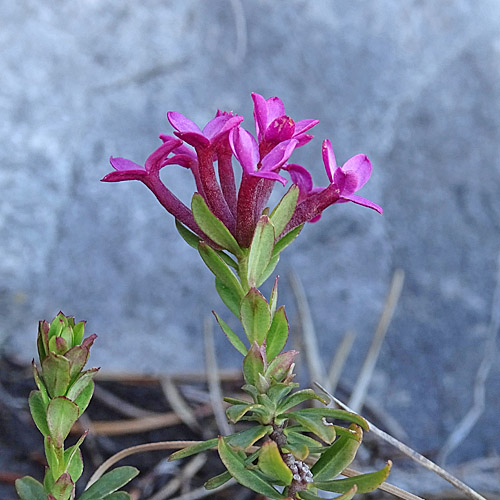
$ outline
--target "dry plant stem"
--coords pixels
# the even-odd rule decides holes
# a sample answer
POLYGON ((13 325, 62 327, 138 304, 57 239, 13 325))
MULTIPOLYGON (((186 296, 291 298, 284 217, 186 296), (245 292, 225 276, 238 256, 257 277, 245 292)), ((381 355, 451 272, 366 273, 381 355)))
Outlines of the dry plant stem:
POLYGON ((366 395, 380 351, 382 344, 393 316, 400 297, 404 281, 404 273, 401 269, 397 269, 394 273, 390 287, 380 319, 370 347, 357 381, 354 385, 354 389, 349 402, 349 406, 357 412, 361 411, 366 395))
POLYGON ((167 376, 161 379, 161 386, 166 398, 172 409, 181 419, 186 426, 195 431, 200 431, 200 427, 192 410, 181 395, 171 377, 167 376))
POLYGON ((204 498, 213 494, 214 493, 225 489, 236 484, 236 482, 232 477, 228 482, 218 487, 211 490, 207 490, 203 487, 198 488, 188 493, 171 499, 172 500, 196 500, 200 498, 204 498))
POLYGON ((473 391, 473 402, 469 410, 450 435, 441 450, 438 459, 439 463, 444 463, 448 455, 465 439, 472 429, 485 409, 486 393, 486 382, 496 356, 496 340, 500 326, 500 253, 497 258, 497 272, 495 289, 492 301, 488 334, 485 345, 485 350, 483 359, 477 371, 473 391))
MULTIPOLYGON (((466 495, 469 498, 476 500, 486 500, 483 496, 449 473, 430 460, 403 443, 378 428, 373 424, 367 420, 370 430, 375 434, 424 467, 440 476, 466 495)), ((347 411, 354 412, 354 410, 330 394, 319 383, 315 382, 315 385, 326 394, 341 408, 347 411)))
POLYGON ((106 389, 103 388, 96 384, 94 390, 93 397, 101 401, 105 405, 124 416, 131 418, 140 418, 152 416, 158 413, 142 409, 122 399, 106 389))
POLYGON ((186 481, 190 480, 206 462, 206 457, 204 453, 196 456, 186 464, 182 471, 151 497, 147 500, 163 500, 167 498, 177 491, 182 485, 186 481))
MULTIPOLYGON (((107 381, 134 384, 142 384, 147 385, 160 383, 162 376, 151 375, 129 372, 125 372, 99 371, 94 379, 97 381, 107 381)), ((188 372, 184 373, 174 374, 170 375, 173 381, 178 382, 206 382, 207 378, 206 372, 188 372)), ((219 379, 223 382, 239 382, 242 378, 241 371, 231 370, 219 370, 219 379)), ((29 377, 32 378, 32 372, 29 377)))
MULTIPOLYGON (((174 412, 168 412, 150 417, 146 417, 138 419, 134 419, 113 421, 94 421, 92 424, 92 434, 97 435, 120 435, 137 433, 175 425, 182 423, 181 418, 174 412)), ((194 411, 195 416, 204 417, 213 414, 212 406, 208 404, 197 407, 194 411)), ((78 434, 84 431, 85 427, 77 420, 71 431, 72 434, 78 434)))
POLYGON ((327 379, 326 387, 330 392, 335 393, 341 375, 344 367, 352 348, 356 335, 356 333, 352 331, 347 331, 344 336, 339 346, 336 351, 331 363, 327 379))
POLYGON ((213 410, 215 418, 220 434, 225 436, 234 433, 232 426, 228 423, 223 404, 223 397, 218 374, 218 370, 215 351, 215 345, 212 324, 212 319, 207 317, 204 323, 205 353, 207 376, 209 390, 210 400, 213 410))
POLYGON ((293 271, 290 275, 290 281, 293 292, 296 298, 297 303, 305 353, 306 358, 306 362, 311 380, 325 380, 325 371, 322 365, 318 345, 317 338, 311 313, 304 288, 298 276, 293 271))

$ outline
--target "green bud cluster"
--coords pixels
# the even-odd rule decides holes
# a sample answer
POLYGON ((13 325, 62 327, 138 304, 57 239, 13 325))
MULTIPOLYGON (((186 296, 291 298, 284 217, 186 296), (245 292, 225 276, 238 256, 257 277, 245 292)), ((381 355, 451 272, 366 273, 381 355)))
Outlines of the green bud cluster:
MULTIPOLYGON (((84 369, 88 360, 90 348, 97 336, 94 334, 84 339, 85 322, 75 323, 74 317, 67 317, 61 311, 51 323, 40 321, 38 330, 37 345, 40 363, 40 371, 33 360, 34 378, 38 389, 31 392, 29 398, 30 412, 37 427, 44 437, 44 447, 48 466, 45 473, 43 485, 28 475, 16 481, 16 489, 21 500, 67 500, 75 498, 75 483, 83 473, 83 463, 80 448, 88 432, 82 435, 75 445, 65 449, 64 442, 74 424, 87 408, 94 391, 93 379, 99 368, 84 369)), ((133 468, 125 468, 128 470, 112 471, 113 475, 101 477, 103 487, 97 497, 89 488, 78 500, 111 499, 111 494, 137 474, 137 470, 133 468), (120 484, 116 487, 117 479, 120 484)))

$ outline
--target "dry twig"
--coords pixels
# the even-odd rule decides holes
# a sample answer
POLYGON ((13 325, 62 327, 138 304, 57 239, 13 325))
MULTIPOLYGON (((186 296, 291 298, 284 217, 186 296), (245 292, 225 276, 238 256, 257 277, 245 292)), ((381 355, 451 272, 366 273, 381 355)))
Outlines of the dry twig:
POLYGON ((369 384, 372 378, 372 376, 381 347, 392 318, 401 293, 404 281, 404 273, 401 269, 397 269, 394 273, 388 294, 386 298, 385 305, 370 347, 357 381, 354 386, 354 389, 348 405, 356 411, 360 411, 363 405, 369 384))

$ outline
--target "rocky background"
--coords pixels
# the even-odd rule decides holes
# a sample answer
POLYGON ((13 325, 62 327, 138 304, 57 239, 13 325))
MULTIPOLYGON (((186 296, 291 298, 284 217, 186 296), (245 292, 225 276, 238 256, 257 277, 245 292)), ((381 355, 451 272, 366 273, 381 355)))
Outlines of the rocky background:
MULTIPOLYGON (((140 183, 104 184, 98 180, 110 170, 109 155, 123 156, 141 163, 158 144, 157 134, 170 131, 165 112, 176 109, 203 126, 219 107, 246 116, 245 127, 253 132, 251 91, 283 98, 288 114, 296 119, 319 118, 314 141, 294 155, 294 160, 309 167, 319 185, 326 183, 320 152, 322 138, 331 138, 340 163, 359 152, 367 153, 375 167, 371 180, 360 194, 384 206, 384 216, 350 203, 330 208, 319 224, 308 226, 277 268, 281 278, 281 302, 286 304, 290 321, 297 322, 297 313, 288 278, 293 270, 303 281, 316 326, 323 362, 327 365, 347 329, 358 334, 341 382, 352 386, 368 349, 395 268, 404 269, 406 276, 403 292, 382 350, 368 394, 405 429, 407 443, 423 452, 437 454, 469 409, 485 398, 484 409, 471 434, 448 456, 451 464, 500 453, 500 357, 494 350, 500 299, 495 297, 500 234, 500 2, 464 0, 292 1, 184 0, 45 2, 0 0, 0 346, 3 351, 29 361, 35 354, 36 321, 51 318, 60 310, 88 321, 88 331, 100 334, 91 361, 107 370, 166 372, 202 370, 204 360, 201 325, 211 309, 225 310, 213 290, 212 278, 196 254, 178 236, 171 218, 140 183), (480 368, 481 383, 474 385, 480 368)), ((193 189, 188 173, 174 167, 162 172, 172 189, 187 202, 193 189)), ((218 334, 217 349, 222 367, 237 367, 241 358, 218 334)))

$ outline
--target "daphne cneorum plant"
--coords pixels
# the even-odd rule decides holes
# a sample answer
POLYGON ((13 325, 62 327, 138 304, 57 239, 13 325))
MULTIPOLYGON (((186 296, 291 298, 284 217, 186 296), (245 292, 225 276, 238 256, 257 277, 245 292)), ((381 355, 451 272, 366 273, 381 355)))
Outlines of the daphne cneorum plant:
MULTIPOLYGON (((95 368, 84 370, 92 344, 97 336, 94 334, 84 339, 85 321, 75 323, 74 317, 69 317, 60 312, 51 323, 42 320, 39 324, 37 342, 40 370, 33 361, 34 378, 38 389, 31 392, 29 398, 29 406, 32 417, 37 427, 44 437, 44 446, 47 463, 43 484, 28 475, 16 481, 16 490, 21 500, 67 500, 75 498, 75 484, 83 473, 83 463, 80 448, 88 432, 83 434, 74 445, 65 449, 65 441, 73 425, 86 409, 91 399, 94 389, 93 378, 99 369, 95 368)), ((138 474, 138 470, 132 467, 119 467, 105 475, 79 497, 79 500, 127 500, 131 497, 125 492, 116 491, 138 474)))
POLYGON ((367 422, 357 414, 326 407, 330 401, 310 389, 297 390, 299 385, 293 381, 297 351, 284 351, 290 329, 284 307, 278 307, 278 282, 276 277, 270 296, 266 298, 259 288, 272 274, 284 249, 297 237, 306 222, 316 222, 327 207, 337 203, 351 202, 382 212, 379 206, 355 193, 369 180, 373 168, 367 156, 359 154, 338 167, 330 140, 323 141, 322 156, 329 182, 326 187, 314 187, 310 173, 301 165, 288 162, 295 148, 304 146, 313 138, 308 132, 319 120, 295 121, 286 115, 282 101, 276 97, 268 99, 253 93, 256 138, 241 126, 243 118, 230 112, 217 111, 216 116, 202 129, 178 112, 169 112, 167 116, 176 136, 160 135, 163 144, 147 158, 144 167, 124 158, 110 158, 114 170, 101 180, 108 182, 139 180, 149 188, 167 211, 174 216, 177 229, 186 242, 198 251, 203 261, 215 277, 215 288, 226 307, 240 320, 244 337, 236 334, 221 317, 214 312, 216 320, 232 345, 243 357, 244 390, 248 399, 224 398, 228 404, 227 417, 230 422, 247 421, 251 426, 229 436, 215 438, 173 453, 169 459, 176 460, 216 447, 227 471, 205 483, 207 489, 217 488, 233 477, 241 484, 267 497, 275 499, 317 499, 320 490, 339 493, 338 499, 347 500, 356 494, 374 490, 387 478, 391 463, 379 471, 344 479, 335 479, 352 461, 368 427, 367 422), (160 170, 168 165, 177 165, 191 170, 196 188, 189 208, 170 191, 160 178, 160 170), (290 176, 292 185, 272 210, 267 205, 275 183, 288 184, 283 172, 290 176), (301 409, 298 405, 308 400, 319 400, 325 407, 301 409), (237 189, 232 157, 241 167, 241 180, 237 189), (331 420, 351 423, 346 429, 331 420))

